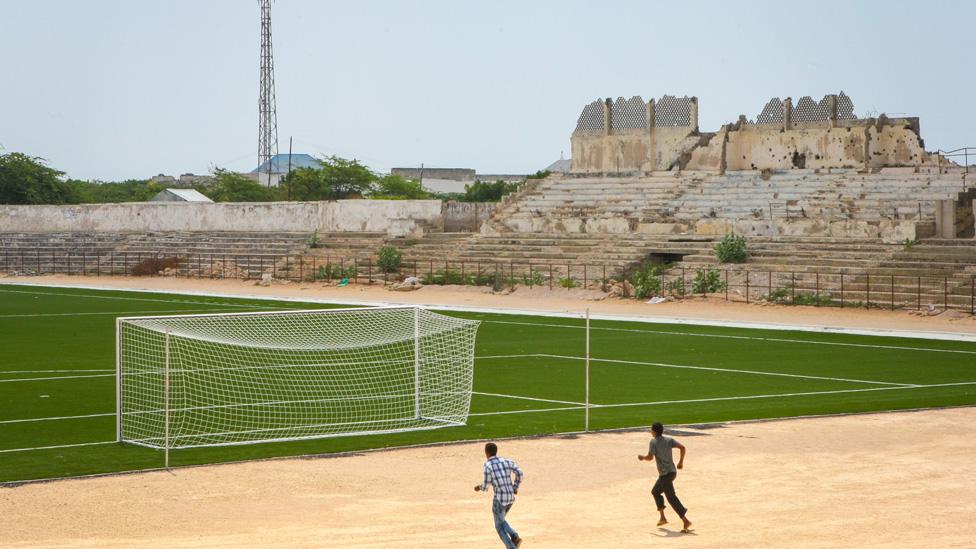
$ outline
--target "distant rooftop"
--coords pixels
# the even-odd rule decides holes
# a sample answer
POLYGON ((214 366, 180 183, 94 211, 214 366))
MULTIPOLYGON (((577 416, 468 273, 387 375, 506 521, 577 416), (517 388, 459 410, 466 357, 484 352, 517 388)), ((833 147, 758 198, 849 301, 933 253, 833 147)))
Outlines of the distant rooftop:
POLYGON ((544 169, 547 171, 555 173, 566 173, 570 172, 572 164, 572 159, 567 159, 561 158, 554 162, 544 169))
POLYGON ((193 189, 167 188, 160 192, 149 200, 155 202, 187 202, 212 203, 213 201, 203 194, 193 189))
POLYGON ((423 168, 411 167, 407 168, 403 167, 396 167, 391 169, 391 175, 398 175, 407 179, 420 180, 436 179, 454 181, 462 181, 473 182, 476 178, 476 173, 474 169, 466 168, 443 168, 427 167, 423 168))
POLYGON ((282 174, 287 173, 289 166, 289 156, 291 161, 290 164, 292 170, 302 168, 312 168, 316 169, 321 168, 321 163, 311 155, 300 153, 292 154, 278 154, 273 156, 270 161, 264 162, 249 173, 268 174, 268 163, 271 162, 271 173, 276 174, 282 174))

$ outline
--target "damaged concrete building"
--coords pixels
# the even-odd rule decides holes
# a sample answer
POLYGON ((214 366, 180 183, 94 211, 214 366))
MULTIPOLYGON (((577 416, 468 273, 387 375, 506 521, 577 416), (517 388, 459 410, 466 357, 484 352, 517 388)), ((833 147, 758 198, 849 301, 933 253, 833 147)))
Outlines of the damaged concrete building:
POLYGON ((969 238, 973 237, 973 192, 970 170, 937 153, 925 152, 917 117, 856 118, 852 100, 843 92, 823 96, 818 102, 806 95, 794 105, 792 99, 771 98, 753 121, 743 115, 714 132, 700 132, 698 121, 699 102, 696 97, 665 96, 645 102, 641 97, 596 100, 583 108, 572 137, 572 172, 561 182, 554 178, 538 188, 551 201, 559 197, 569 201, 542 216, 550 207, 525 208, 520 212, 510 212, 505 224, 512 230, 600 233, 636 233, 670 235, 722 235, 729 232, 759 236, 809 236, 877 238, 889 243, 930 237, 969 238), (601 189, 596 201, 586 199, 590 189, 601 189))
POLYGON ((826 169, 835 168, 860 169, 937 164, 939 158, 925 152, 916 117, 896 118, 880 117, 863 119, 855 117, 852 100, 842 93, 825 95, 818 103, 809 96, 802 97, 794 106, 791 98, 771 98, 753 122, 742 115, 736 122, 723 125, 717 132, 701 132, 698 123, 699 98, 666 96, 645 102, 640 96, 594 101, 583 108, 572 139, 573 173, 619 173, 685 170, 718 172, 746 170, 826 169))

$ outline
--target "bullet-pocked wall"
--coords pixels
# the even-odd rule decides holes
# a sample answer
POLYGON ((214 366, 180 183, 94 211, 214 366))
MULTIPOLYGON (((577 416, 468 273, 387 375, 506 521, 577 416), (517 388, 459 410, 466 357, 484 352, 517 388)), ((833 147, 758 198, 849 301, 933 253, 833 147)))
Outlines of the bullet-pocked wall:
POLYGON ((769 100, 754 121, 741 115, 736 122, 724 125, 716 132, 700 132, 698 125, 698 98, 666 96, 646 102, 640 97, 597 100, 584 107, 572 137, 572 173, 619 173, 688 170, 723 172, 727 170, 764 170, 897 167, 931 165, 940 161, 937 155, 926 153, 920 134, 918 118, 856 118, 851 98, 842 93, 826 95, 818 102, 805 95, 794 106, 791 98, 769 100))

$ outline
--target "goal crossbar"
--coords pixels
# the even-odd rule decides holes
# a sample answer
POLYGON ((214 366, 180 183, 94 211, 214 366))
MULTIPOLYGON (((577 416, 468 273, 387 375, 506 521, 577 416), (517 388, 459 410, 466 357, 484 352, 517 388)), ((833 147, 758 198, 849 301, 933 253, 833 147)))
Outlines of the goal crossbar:
POLYGON ((211 313, 205 313, 182 315, 147 315, 139 316, 117 317, 117 321, 133 321, 158 319, 167 320, 174 320, 187 318, 191 319, 215 317, 226 317, 245 316, 252 317, 269 315, 280 316, 322 313, 337 313, 355 311, 374 311, 399 309, 404 310, 427 309, 423 307, 407 305, 376 305, 378 306, 307 309, 293 309, 277 311, 267 311, 211 313))

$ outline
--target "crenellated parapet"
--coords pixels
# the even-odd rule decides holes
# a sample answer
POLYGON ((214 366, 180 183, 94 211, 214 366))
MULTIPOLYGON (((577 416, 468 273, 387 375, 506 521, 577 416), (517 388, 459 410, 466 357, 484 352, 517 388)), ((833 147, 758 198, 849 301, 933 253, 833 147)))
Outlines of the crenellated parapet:
POLYGON ((925 152, 917 118, 856 118, 853 101, 841 92, 825 95, 817 102, 810 96, 803 96, 794 104, 791 98, 769 100, 753 122, 742 115, 736 122, 723 125, 717 132, 700 132, 698 125, 698 98, 666 96, 646 102, 640 97, 597 100, 585 106, 572 136, 573 173, 617 173, 692 170, 697 171, 815 169, 841 168, 870 170, 885 167, 922 166, 936 164, 939 157, 925 152))

